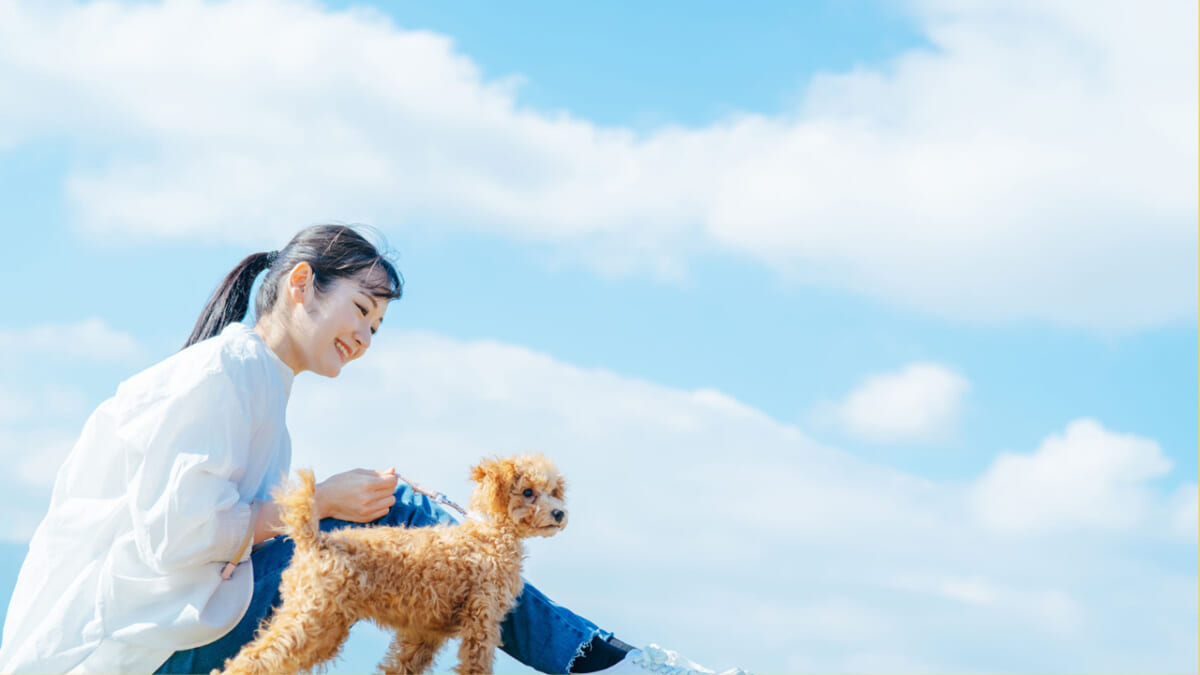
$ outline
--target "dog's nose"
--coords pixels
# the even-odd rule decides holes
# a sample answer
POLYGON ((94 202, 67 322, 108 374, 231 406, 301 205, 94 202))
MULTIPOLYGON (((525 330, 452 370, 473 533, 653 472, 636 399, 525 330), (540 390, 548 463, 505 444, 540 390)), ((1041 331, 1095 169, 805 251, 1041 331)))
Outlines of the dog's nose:
POLYGON ((550 512, 556 523, 561 523, 565 515, 564 510, 556 509, 550 512))

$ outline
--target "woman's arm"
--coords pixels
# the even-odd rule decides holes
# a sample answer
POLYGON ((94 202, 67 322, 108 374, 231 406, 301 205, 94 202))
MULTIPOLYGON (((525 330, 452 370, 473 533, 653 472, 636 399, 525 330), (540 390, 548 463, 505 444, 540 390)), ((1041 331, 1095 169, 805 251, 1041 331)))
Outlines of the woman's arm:
MULTIPOLYGON (((398 482, 394 469, 375 471, 364 469, 357 469, 334 475, 317 485, 315 496, 315 509, 318 519, 331 517, 352 522, 364 523, 383 517, 395 502, 394 492, 398 482)), ((272 500, 263 504, 258 513, 254 528, 254 543, 259 543, 280 533, 282 524, 278 505, 272 500)))
POLYGON ((145 371, 126 397, 118 389, 119 408, 114 416, 115 434, 121 442, 132 534, 140 557, 155 572, 165 575, 207 563, 228 561, 235 553, 250 526, 251 507, 242 501, 235 478, 247 464, 253 436, 261 414, 254 380, 239 363, 217 368, 208 360, 145 371))

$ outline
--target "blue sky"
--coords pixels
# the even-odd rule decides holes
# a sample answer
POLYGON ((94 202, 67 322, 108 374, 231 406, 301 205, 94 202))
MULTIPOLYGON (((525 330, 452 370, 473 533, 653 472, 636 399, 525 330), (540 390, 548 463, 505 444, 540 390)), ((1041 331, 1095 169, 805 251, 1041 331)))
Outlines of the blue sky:
MULTIPOLYGON (((258 2, 0 3, 0 219, 11 251, 0 331, 0 451, 10 460, 0 570, 11 582, 60 462, 87 415, 126 377, 178 349, 212 287, 245 253, 279 247, 298 227, 327 220, 368 223, 385 236, 408 283, 368 357, 335 381, 300 378, 290 411, 296 462, 323 471, 390 465, 465 498, 465 468, 480 455, 536 446, 555 458, 573 483, 573 528, 533 548, 527 575, 557 598, 633 643, 656 641, 712 666, 767 671, 1194 671, 1197 665, 1196 9, 1187 3, 1157 2, 1133 17, 1118 3, 858 2, 614 5, 258 2)), ((379 635, 358 631, 342 669, 370 670, 383 648, 379 635)))

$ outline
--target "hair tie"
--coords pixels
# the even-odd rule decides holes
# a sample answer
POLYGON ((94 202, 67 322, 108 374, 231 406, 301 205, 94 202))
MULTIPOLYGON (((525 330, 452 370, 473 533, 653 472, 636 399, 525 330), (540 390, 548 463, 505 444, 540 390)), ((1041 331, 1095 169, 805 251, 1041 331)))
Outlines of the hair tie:
POLYGON ((278 258, 279 252, 278 250, 274 250, 266 253, 266 263, 269 268, 275 261, 278 258))

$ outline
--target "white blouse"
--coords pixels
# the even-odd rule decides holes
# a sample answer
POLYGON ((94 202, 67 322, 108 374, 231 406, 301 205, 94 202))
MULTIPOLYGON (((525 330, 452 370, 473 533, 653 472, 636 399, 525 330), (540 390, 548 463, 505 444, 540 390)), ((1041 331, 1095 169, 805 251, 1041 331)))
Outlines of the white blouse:
POLYGON ((34 533, 9 606, 0 647, 0 673, 152 673, 175 651, 210 643, 233 628, 247 609, 254 585, 249 562, 239 565, 230 580, 221 580, 221 569, 237 551, 250 525, 250 500, 265 500, 286 475, 292 453, 284 416, 294 374, 250 327, 234 322, 218 336, 192 346, 124 382, 89 418, 77 443, 59 471, 47 515, 34 533))

